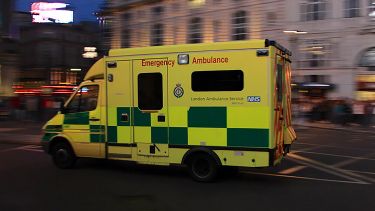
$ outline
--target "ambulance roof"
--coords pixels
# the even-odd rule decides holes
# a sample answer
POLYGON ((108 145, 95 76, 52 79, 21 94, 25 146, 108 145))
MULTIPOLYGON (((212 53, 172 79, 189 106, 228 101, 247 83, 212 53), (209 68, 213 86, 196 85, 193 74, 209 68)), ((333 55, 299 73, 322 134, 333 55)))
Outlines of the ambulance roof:
POLYGON ((289 54, 289 51, 274 41, 272 41, 261 39, 256 40, 236 41, 226 42, 208 43, 192 44, 172 45, 147 47, 135 48, 131 48, 113 49, 109 51, 109 56, 112 57, 118 56, 141 55, 153 54, 176 53, 182 53, 199 51, 220 50, 229 50, 240 49, 253 48, 251 49, 258 48, 264 48, 272 45, 278 48, 283 51, 287 51, 287 54, 289 54))

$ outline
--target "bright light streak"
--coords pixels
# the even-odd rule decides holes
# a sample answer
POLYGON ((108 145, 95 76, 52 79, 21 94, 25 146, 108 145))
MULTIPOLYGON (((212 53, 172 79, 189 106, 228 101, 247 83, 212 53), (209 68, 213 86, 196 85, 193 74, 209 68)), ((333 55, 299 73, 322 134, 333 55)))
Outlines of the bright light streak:
POLYGON ((84 51, 87 52, 95 52, 97 48, 95 47, 84 47, 84 51))
POLYGON ((309 32, 303 31, 299 31, 295 32, 295 34, 307 34, 309 32))
POLYGON ((292 34, 306 34, 309 33, 305 31, 293 30, 285 30, 282 32, 292 34))
POLYGON ((331 85, 327 84, 304 84, 301 86, 308 87, 328 87, 331 85))
POLYGON ((296 33, 298 31, 294 30, 285 30, 282 32, 287 33, 296 33))
POLYGON ((99 55, 98 54, 97 52, 87 52, 83 54, 82 53, 83 58, 95 58, 99 55))

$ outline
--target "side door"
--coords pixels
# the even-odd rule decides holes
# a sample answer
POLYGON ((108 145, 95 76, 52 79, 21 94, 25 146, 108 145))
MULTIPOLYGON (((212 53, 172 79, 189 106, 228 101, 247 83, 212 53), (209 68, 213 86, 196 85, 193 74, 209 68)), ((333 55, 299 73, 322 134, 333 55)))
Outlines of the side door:
POLYGON ((99 95, 101 86, 96 83, 87 83, 82 85, 66 105, 64 111, 63 134, 68 137, 72 144, 77 156, 82 157, 95 157, 99 158, 103 157, 102 147, 104 144, 104 130, 101 126, 101 105, 100 100, 101 96, 99 95))
POLYGON ((106 125, 107 145, 107 157, 115 159, 132 159, 133 134, 132 123, 132 107, 133 91, 131 61, 120 61, 108 61, 107 63, 106 76, 107 110, 106 109, 107 117, 106 125))
POLYGON ((134 141, 137 145, 137 152, 139 161, 148 161, 152 162, 152 156, 163 157, 168 156, 168 121, 167 92, 168 62, 168 58, 155 58, 150 59, 133 60, 133 68, 134 98, 133 105, 134 141))

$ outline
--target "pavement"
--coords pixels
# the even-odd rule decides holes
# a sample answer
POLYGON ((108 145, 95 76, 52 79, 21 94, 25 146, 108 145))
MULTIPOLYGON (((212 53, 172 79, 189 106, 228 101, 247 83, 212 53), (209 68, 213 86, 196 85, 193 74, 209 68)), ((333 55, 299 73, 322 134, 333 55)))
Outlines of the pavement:
MULTIPOLYGON (((13 144, 19 144, 23 145, 28 144, 39 145, 43 134, 42 128, 45 122, 35 121, 19 121, 11 120, 9 121, 0 121, 0 143, 13 144)), ((334 124, 327 122, 321 121, 315 122, 301 121, 297 121, 293 124, 296 131, 310 129, 308 128, 324 129, 341 131, 345 131, 355 133, 375 134, 375 126, 367 127, 363 127, 359 125, 355 124, 351 124, 344 126, 334 124)))
MULTIPOLYGON (((31 145, 0 144, 0 210, 52 210, 56 211, 79 210, 173 211, 240 210, 317 211, 330 211, 334 210, 347 211, 370 211, 374 210, 375 204, 374 198, 375 192, 375 134, 357 133, 341 130, 319 129, 315 128, 303 129, 297 127, 298 140, 293 146, 292 150, 279 165, 267 168, 241 168, 239 174, 222 174, 216 183, 200 183, 192 181, 186 173, 184 168, 174 167, 138 165, 113 160, 79 159, 75 168, 67 170, 58 169, 53 165, 51 157, 42 150, 41 146, 31 145)), ((37 131, 19 130, 31 133, 37 133, 37 131)))

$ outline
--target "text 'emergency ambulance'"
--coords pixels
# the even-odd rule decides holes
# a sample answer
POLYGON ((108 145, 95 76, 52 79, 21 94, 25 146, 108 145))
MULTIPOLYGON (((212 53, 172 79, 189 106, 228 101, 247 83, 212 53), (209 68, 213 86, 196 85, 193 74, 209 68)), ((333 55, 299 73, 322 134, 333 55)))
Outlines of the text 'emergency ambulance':
POLYGON ((192 64, 203 64, 220 63, 228 63, 229 61, 230 60, 226 57, 209 57, 205 58, 207 57, 198 58, 194 57, 193 60, 192 64))
POLYGON ((142 62, 142 66, 154 66, 158 67, 163 66, 169 66, 173 67, 175 63, 175 60, 144 60, 143 58, 142 62))

